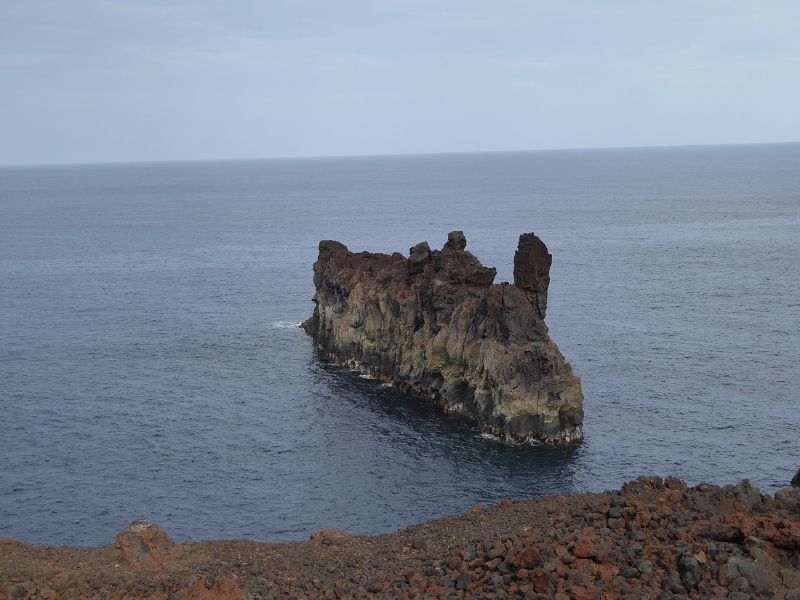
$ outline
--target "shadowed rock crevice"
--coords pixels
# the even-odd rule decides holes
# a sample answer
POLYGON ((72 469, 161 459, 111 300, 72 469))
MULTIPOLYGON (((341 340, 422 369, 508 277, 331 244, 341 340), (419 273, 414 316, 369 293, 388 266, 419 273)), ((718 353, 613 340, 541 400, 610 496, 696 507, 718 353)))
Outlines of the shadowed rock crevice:
POLYGON ((358 369, 416 395, 431 399, 448 412, 461 413, 477 421, 484 430, 508 439, 556 444, 580 440, 583 417, 581 384, 549 335, 544 321, 552 258, 543 242, 532 233, 521 234, 514 260, 514 283, 494 284, 496 269, 483 266, 467 249, 463 232, 451 232, 442 250, 432 250, 426 241, 411 247, 408 258, 401 254, 353 253, 338 241, 320 241, 318 260, 314 263, 315 312, 303 325, 326 359, 358 369))

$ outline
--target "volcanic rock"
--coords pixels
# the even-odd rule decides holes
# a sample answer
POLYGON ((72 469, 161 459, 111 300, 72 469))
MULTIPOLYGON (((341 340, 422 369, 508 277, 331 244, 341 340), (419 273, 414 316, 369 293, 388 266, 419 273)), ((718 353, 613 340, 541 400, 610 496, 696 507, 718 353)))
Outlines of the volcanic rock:
POLYGON ((691 488, 676 480, 651 477, 634 481, 613 492, 548 496, 485 507, 483 511, 444 518, 380 536, 322 537, 331 543, 313 541, 278 544, 245 541, 185 542, 175 544, 157 527, 146 523, 120 533, 125 540, 137 539, 159 555, 156 569, 146 569, 122 558, 118 544, 102 548, 37 547, 12 540, 0 540, 0 599, 115 600, 218 600, 322 598, 367 598, 408 600, 426 598, 526 598, 634 600, 654 598, 800 600, 800 514, 764 494, 762 503, 753 503, 737 491, 741 487, 704 484, 691 488), (610 507, 622 507, 628 526, 616 529, 606 527, 610 507), (646 513, 651 516, 640 526, 641 542, 628 539, 629 526, 646 513))
POLYGON ((310 539, 312 541, 320 541, 338 539, 351 537, 350 533, 334 528, 327 528, 315 532, 311 534, 310 539))
POLYGON ((134 568, 154 570, 161 568, 165 555, 174 544, 171 538, 158 526, 143 520, 139 520, 132 523, 116 536, 113 548, 121 553, 123 560, 134 568))
POLYGON ((402 391, 433 400, 447 412, 464 414, 479 423, 484 430, 506 439, 557 444, 581 440, 583 416, 581 384, 549 335, 544 321, 552 258, 543 242, 531 232, 520 236, 514 260, 514 283, 493 284, 497 270, 483 266, 466 248, 464 233, 454 230, 441 250, 432 250, 426 241, 411 247, 409 256, 349 251, 343 244, 331 240, 319 242, 319 259, 314 263, 315 307, 312 317, 302 325, 312 335, 325 359, 365 372, 377 379, 395 383, 402 391))

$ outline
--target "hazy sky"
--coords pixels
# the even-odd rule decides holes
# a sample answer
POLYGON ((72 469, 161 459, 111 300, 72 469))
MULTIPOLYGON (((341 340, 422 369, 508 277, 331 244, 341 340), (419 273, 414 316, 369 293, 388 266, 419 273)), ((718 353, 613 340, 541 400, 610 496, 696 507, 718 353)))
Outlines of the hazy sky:
POLYGON ((470 0, 270 1, 0 0, 0 164, 361 154, 747 142, 800 140, 800 1, 669 1, 470 0))

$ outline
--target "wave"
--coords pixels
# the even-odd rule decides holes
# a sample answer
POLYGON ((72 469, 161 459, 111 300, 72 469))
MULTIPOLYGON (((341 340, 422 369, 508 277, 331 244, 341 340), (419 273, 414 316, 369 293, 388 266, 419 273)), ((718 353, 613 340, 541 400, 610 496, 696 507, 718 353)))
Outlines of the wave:
POLYGON ((270 327, 280 329, 289 328, 299 328, 302 322, 296 322, 290 321, 283 320, 272 323, 270 327))

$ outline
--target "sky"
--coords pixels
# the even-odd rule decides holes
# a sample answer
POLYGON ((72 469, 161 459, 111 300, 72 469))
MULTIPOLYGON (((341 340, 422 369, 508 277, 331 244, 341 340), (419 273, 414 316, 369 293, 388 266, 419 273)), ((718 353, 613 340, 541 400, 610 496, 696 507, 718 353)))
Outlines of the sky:
POLYGON ((602 147, 800 141, 800 3, 795 0, 634 0, 629 1, 515 0, 296 0, 162 1, 138 0, 0 0, 0 164, 23 164, 387 154, 602 147))

